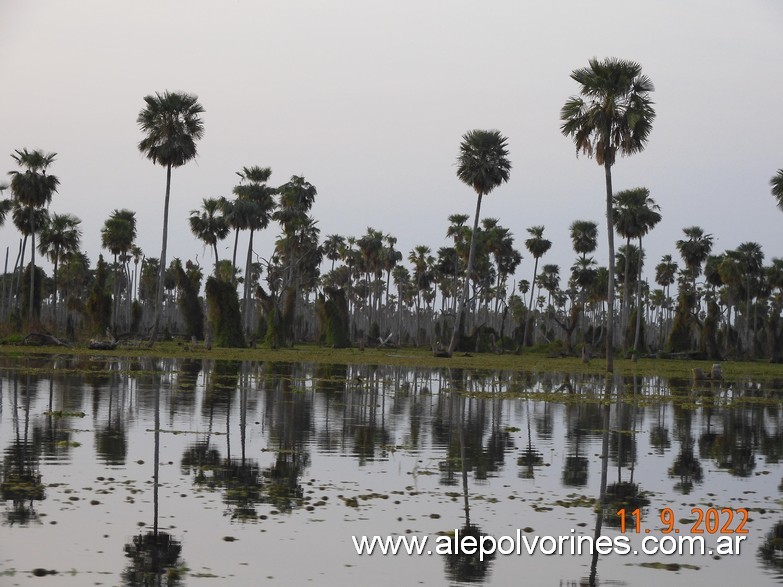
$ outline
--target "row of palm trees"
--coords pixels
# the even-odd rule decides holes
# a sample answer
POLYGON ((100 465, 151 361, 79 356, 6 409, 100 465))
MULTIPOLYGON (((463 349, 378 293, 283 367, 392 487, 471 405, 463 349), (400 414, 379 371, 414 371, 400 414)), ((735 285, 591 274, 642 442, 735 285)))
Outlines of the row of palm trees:
MULTIPOLYGON (((242 328, 247 336, 275 321, 285 325, 282 343, 315 336, 311 294, 337 288, 346 293, 353 336, 365 343, 395 335, 401 345, 406 331, 413 342, 431 345, 444 355, 479 347, 481 332, 491 332, 493 346, 519 326, 517 345, 548 339, 553 324, 566 332, 566 348, 572 349, 572 334, 590 342, 607 348, 607 370, 613 370, 614 337, 622 335, 625 348, 642 348, 643 318, 650 308, 671 310, 670 289, 677 275, 677 267, 668 255, 655 271, 662 292, 650 291, 641 278, 644 257, 643 240, 661 219, 659 208, 645 187, 613 192, 611 171, 618 155, 630 155, 645 149, 655 115, 650 95, 654 88, 637 63, 610 58, 574 71, 571 76, 579 85, 579 94, 568 98, 561 111, 561 133, 573 139, 578 153, 587 154, 605 169, 608 268, 599 267, 591 255, 597 248, 598 223, 583 219, 571 224, 571 240, 577 257, 564 290, 560 288, 559 266, 538 264, 551 246, 542 226, 530 226, 524 245, 534 261, 532 280, 515 284, 522 298, 507 287, 523 257, 514 246, 513 233, 494 218, 480 219, 482 199, 511 177, 506 138, 498 130, 475 130, 464 134, 459 150, 457 177, 477 193, 476 208, 471 229, 468 215, 452 214, 446 233, 454 242, 434 255, 427 245, 416 246, 408 256, 410 269, 404 267, 394 237, 371 228, 361 237, 328 236, 323 240, 310 211, 317 192, 303 177, 295 176, 281 187, 270 186, 270 167, 243 167, 232 199, 207 197, 188 219, 192 233, 214 252, 214 279, 242 285, 242 328), (254 233, 268 228, 274 220, 282 230, 268 258, 256 254, 253 244, 254 233), (232 261, 219 260, 217 244, 235 230, 232 261), (248 230, 248 249, 243 271, 237 268, 238 236, 248 230), (614 232, 626 241, 615 253, 614 232), (332 265, 322 277, 320 269, 324 258, 332 265), (633 336, 627 335, 633 312, 633 336), (542 303, 541 289, 549 295, 542 303)), ((196 157, 198 140, 203 137, 202 107, 193 94, 165 92, 147 96, 137 121, 144 136, 137 147, 149 160, 166 168, 161 257, 145 258, 135 243, 136 224, 134 211, 114 210, 101 231, 102 245, 113 257, 110 324, 116 329, 139 330, 140 317, 155 342, 164 316, 169 330, 178 330, 173 301, 182 294, 175 272, 181 261, 166 265, 171 171, 196 157), (134 301, 142 302, 134 317, 134 301)), ((2 201, 2 215, 13 209, 14 221, 24 236, 11 281, 6 267, 3 289, 3 315, 8 317, 13 299, 19 317, 24 296, 28 321, 36 310, 35 235, 40 232, 39 249, 54 265, 50 315, 56 329, 69 319, 57 310, 58 297, 74 293, 74 277, 90 277, 89 261, 79 251, 79 220, 71 215, 48 215, 47 208, 60 182, 47 171, 57 154, 18 149, 12 156, 23 171, 11 171, 12 200, 2 201), (27 237, 32 241, 28 277, 21 278, 27 237), (58 283, 58 268, 65 259, 69 276, 66 285, 58 283)), ((685 265, 680 290, 692 295, 680 310, 679 330, 694 330, 721 285, 726 287, 723 324, 729 325, 737 296, 744 296, 745 345, 750 344, 752 302, 764 297, 758 274, 763 269, 757 255, 741 250, 725 253, 723 277, 696 283, 710 252, 712 239, 700 227, 689 227, 677 245, 685 265), (745 281, 728 276, 733 260, 744 263, 745 281)), ((657 345, 660 349, 675 320, 670 311, 665 320, 659 312, 657 345)), ((783 172, 772 179, 773 194, 783 209, 783 172)), ((196 294, 204 276, 192 271, 196 294)), ((690 345, 702 337, 685 332, 690 345)))
MULTIPOLYGON (((538 263, 551 246, 542 226, 529 227, 524 246, 535 261, 532 280, 515 283, 517 292, 528 299, 509 299, 509 281, 523 257, 515 246, 513 234, 496 219, 484 218, 474 240, 465 215, 450 215, 446 234, 451 236, 454 246, 441 248, 435 256, 425 244, 415 247, 408 256, 412 271, 405 267, 394 237, 371 228, 360 238, 329 235, 316 247, 331 267, 315 284, 348 290, 351 312, 365 333, 375 321, 379 330, 398 332, 396 342, 401 343, 399 317, 402 310, 417 318, 419 324, 430 324, 442 315, 454 315, 464 278, 470 241, 474 241, 474 269, 469 284, 472 292, 467 306, 472 316, 492 320, 496 328, 505 308, 511 306, 521 318, 529 308, 539 311, 539 320, 509 320, 506 335, 519 323, 527 330, 535 329, 538 340, 577 308, 583 313, 575 332, 582 340, 587 327, 600 321, 606 292, 600 278, 608 278, 607 269, 598 267, 591 255, 597 248, 598 225, 594 221, 578 220, 571 225, 571 238, 576 257, 566 289, 561 289, 560 267, 548 263, 539 272, 538 263), (535 292, 539 292, 538 303, 533 303, 535 292), (540 292, 549 294, 546 302, 540 292)), ((656 267, 656 281, 662 290, 649 290, 640 278, 639 247, 630 246, 631 237, 642 235, 660 219, 657 206, 644 188, 614 195, 615 231, 627 240, 618 252, 619 266, 616 277, 621 286, 620 332, 625 332, 631 307, 651 307, 658 312, 659 335, 653 346, 663 348, 662 325, 671 321, 670 286, 675 282, 678 266, 669 255, 656 267), (628 293, 631 286, 636 288, 636 300, 628 293)), ((756 299, 748 280, 755 284, 760 278, 742 268, 759 271, 764 267, 752 253, 759 247, 747 242, 717 261, 710 256, 712 238, 699 227, 687 227, 677 246, 684 263, 682 277, 692 288, 703 271, 711 292, 727 286, 723 295, 727 324, 736 305, 727 301, 743 299, 746 303, 735 312, 735 322, 741 315, 746 341, 753 323, 747 317, 751 301, 756 299), (744 282, 731 277, 732 267, 740 267, 744 282), (736 259, 744 259, 741 266, 730 263, 736 259)), ((145 304, 153 304, 156 281, 147 276, 146 294, 136 288, 139 261, 160 270, 154 259, 146 260, 135 243, 136 229, 135 214, 128 210, 113 210, 100 232, 103 246, 115 259, 111 283, 113 306, 112 325, 129 328, 132 301, 140 297, 145 304)), ((51 314, 60 325, 57 303, 73 286, 71 278, 57 284, 58 261, 64 254, 67 275, 74 275, 74 265, 85 265, 84 255, 78 254, 78 230, 62 230, 57 218, 67 218, 67 214, 42 221, 39 249, 50 254, 56 268, 52 288, 61 295, 51 297, 51 314)), ((195 234, 213 248, 235 228, 247 222, 229 223, 230 214, 247 203, 238 197, 235 202, 205 200, 201 209, 192 211, 189 220, 195 234)), ((176 284, 169 266, 164 289, 176 298, 176 284)), ((257 286, 259 267, 254 268, 251 281, 257 286)), ((275 204, 268 205, 270 221, 274 216, 275 204)), ((253 308, 253 295, 242 297, 253 308)), ((240 175, 249 177, 253 172, 246 168, 240 175)), ((217 260, 215 270, 229 262, 217 260)), ((232 269, 228 274, 234 277, 242 272, 232 269)), ((644 312, 636 312, 638 325, 644 312)), ((267 187, 264 191, 273 195, 276 190, 267 187)), ((637 335, 631 347, 639 347, 637 335)), ((522 340, 528 340, 528 333, 522 333, 522 340)), ((426 343, 426 332, 419 342, 426 343)))

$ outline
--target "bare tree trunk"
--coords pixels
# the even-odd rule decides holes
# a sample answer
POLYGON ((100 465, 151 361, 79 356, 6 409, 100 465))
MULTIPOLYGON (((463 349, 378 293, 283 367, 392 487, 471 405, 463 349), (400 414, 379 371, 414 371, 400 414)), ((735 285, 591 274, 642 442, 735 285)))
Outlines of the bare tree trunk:
POLYGON ((614 318, 615 294, 615 282, 614 278, 615 268, 615 259, 613 217, 612 186, 611 165, 607 160, 604 164, 606 187, 606 211, 608 250, 609 257, 608 264, 607 323, 606 354, 606 370, 608 374, 612 374, 614 369, 613 356, 615 319, 614 318))
POLYGON ((154 344, 157 340, 160 320, 162 312, 164 289, 164 281, 166 266, 167 239, 171 176, 171 164, 167 165, 166 184, 162 238, 162 244, 159 275, 155 310, 152 333, 150 339, 150 345, 154 344))

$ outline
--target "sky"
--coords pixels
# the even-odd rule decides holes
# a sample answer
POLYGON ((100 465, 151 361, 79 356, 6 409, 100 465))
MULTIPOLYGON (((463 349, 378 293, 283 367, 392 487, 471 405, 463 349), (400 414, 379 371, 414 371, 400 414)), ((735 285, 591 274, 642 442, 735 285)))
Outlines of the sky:
MULTIPOLYGON (((222 2, 191 0, 0 0, 0 178, 17 167, 10 155, 20 147, 58 153, 50 170, 61 182, 49 211, 74 214, 82 220, 82 247, 94 263, 101 251, 100 228, 115 208, 134 209, 138 219, 137 243, 147 256, 160 257, 166 170, 143 157, 137 146, 142 137, 136 121, 146 95, 167 90, 195 93, 203 107, 205 132, 194 161, 173 171, 167 258, 196 259, 208 270, 213 256, 189 231, 187 217, 206 197, 230 196, 243 166, 270 166, 273 186, 301 174, 319 190, 313 212, 322 233, 359 237, 370 227, 395 236, 405 257, 416 245, 447 246, 448 215, 475 213, 475 193, 455 177, 461 135, 472 129, 496 129, 508 137, 511 179, 483 199, 481 217, 492 217, 511 230, 524 258, 513 279, 532 279, 533 259, 523 246, 528 227, 541 224, 553 246, 540 262, 558 264, 564 277, 575 258, 568 230, 573 220, 593 220, 600 225, 596 261, 607 265, 604 170, 584 155, 577 157, 572 140, 560 132, 559 109, 579 88, 569 75, 595 57, 634 60, 653 82, 656 117, 645 151, 617 161, 612 173, 615 190, 644 186, 661 208, 662 220, 645 239, 649 272, 665 253, 680 261, 674 244, 686 226, 697 225, 713 236, 715 254, 752 240, 762 245, 767 260, 783 256, 783 216, 770 193, 769 179, 782 167, 783 5, 779 0, 561 1, 475 0, 373 2, 369 0, 227 0, 222 2)), ((10 221, 0 231, 0 264, 7 250, 12 268, 20 236, 10 221)), ((255 238, 255 254, 268 259, 279 229, 274 225, 255 238)), ((220 258, 230 258, 233 240, 221 243, 220 258)))

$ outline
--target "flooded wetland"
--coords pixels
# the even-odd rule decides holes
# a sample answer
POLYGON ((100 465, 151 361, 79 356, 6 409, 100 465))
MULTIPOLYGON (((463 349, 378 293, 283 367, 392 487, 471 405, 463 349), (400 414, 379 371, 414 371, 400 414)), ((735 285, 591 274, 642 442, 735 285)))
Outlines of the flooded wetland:
POLYGON ((657 585, 783 584, 783 432, 783 379, 728 378, 694 386, 689 377, 605 376, 579 372, 478 371, 465 369, 83 356, 0 358, 0 447, 2 451, 0 531, 0 585, 416 585, 657 585), (359 553, 375 536, 394 545, 427 539, 422 554, 359 553), (680 537, 699 537, 706 546, 705 554, 673 551, 680 537), (617 549, 588 552, 580 537, 603 540, 617 549), (471 540, 495 551, 470 553, 471 540))

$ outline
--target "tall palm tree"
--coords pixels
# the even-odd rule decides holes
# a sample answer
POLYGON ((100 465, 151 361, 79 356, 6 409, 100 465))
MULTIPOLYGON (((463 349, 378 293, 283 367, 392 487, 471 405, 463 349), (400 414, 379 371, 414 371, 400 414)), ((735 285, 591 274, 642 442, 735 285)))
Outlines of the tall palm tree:
POLYGON ((130 286, 129 273, 126 264, 130 257, 128 255, 135 240, 137 232, 135 212, 127 209, 115 209, 104 223, 101 233, 102 246, 110 251, 114 258, 113 315, 112 322, 116 328, 119 319, 120 311, 120 288, 121 282, 119 278, 120 270, 118 259, 122 260, 128 296, 130 300, 130 286))
POLYGON ((393 270, 403 257, 402 252, 396 249, 397 238, 390 234, 387 234, 383 237, 386 244, 381 251, 381 264, 382 268, 386 273, 386 298, 385 303, 388 307, 389 301, 389 291, 391 279, 391 274, 393 270))
POLYGON ((596 263, 592 257, 588 258, 587 255, 594 252, 597 248, 598 226, 596 222, 585 220, 575 220, 570 226, 570 236, 572 243, 572 247, 577 254, 581 256, 572 268, 572 273, 575 283, 580 287, 580 303, 582 307, 582 315, 580 328, 584 333, 585 325, 585 313, 587 291, 592 285, 596 275, 595 267, 596 263))
POLYGON ((642 74, 640 65, 634 62, 612 58, 601 61, 592 58, 588 67, 574 70, 570 77, 580 85, 580 95, 570 97, 561 110, 561 133, 574 139, 577 155, 582 152, 604 167, 606 190, 606 216, 609 251, 607 333, 607 372, 613 372, 614 316, 614 246, 612 184, 611 170, 617 155, 630 155, 642 151, 646 145, 655 115, 650 95, 654 88, 652 81, 642 74))
POLYGON ((507 139, 498 130, 472 130, 463 135, 458 160, 457 177, 464 183, 473 188, 477 196, 476 208, 465 279, 459 304, 455 323, 447 353, 449 356, 453 353, 464 325, 464 310, 469 291, 469 282, 473 268, 482 198, 503 183, 507 182, 510 176, 511 164, 508 158, 507 139))
MULTIPOLYGON (((655 267, 655 282, 665 290, 664 302, 667 316, 667 320, 671 320, 671 315, 672 305, 670 295, 670 287, 675 281, 678 268, 677 264, 673 259, 671 255, 666 254, 661 258, 661 262, 655 267)), ((662 327, 660 337, 662 341, 667 339, 668 332, 664 332, 662 327)))
MULTIPOLYGON (((751 333, 751 323, 750 314, 751 300, 754 295, 758 293, 758 283, 762 278, 764 270, 763 264, 764 258, 764 254, 760 245, 755 242, 744 242, 737 247, 736 252, 738 259, 741 263, 742 268, 745 279, 746 300, 745 315, 745 334, 749 352, 753 352, 751 333)), ((755 338, 755 324, 752 332, 755 338)))
POLYGON ((35 210, 43 208, 49 204, 59 185, 59 180, 56 176, 47 174, 47 169, 54 161, 57 153, 45 153, 39 150, 29 151, 25 148, 16 150, 11 156, 24 171, 10 171, 12 195, 21 207, 25 207, 28 211, 31 242, 31 259, 30 298, 28 319, 32 319, 34 307, 35 247, 35 235, 37 228, 35 221, 35 210))
POLYGON ((683 232, 687 239, 681 239, 676 241, 676 246, 686 266, 686 268, 692 279, 692 286, 695 291, 696 279, 701 273, 701 267, 711 252, 713 241, 712 235, 704 233, 703 229, 697 226, 690 226, 692 227, 683 228, 683 232))
MULTIPOLYGON (((634 350, 638 344, 641 324, 641 273, 643 264, 644 254, 642 243, 643 238, 661 219, 660 208, 650 196, 647 188, 639 187, 618 192, 614 197, 614 224, 618 233, 626 238, 626 245, 630 245, 630 240, 634 238, 638 239, 639 254, 636 299, 637 316, 634 343, 634 350)), ((626 332, 629 311, 628 296, 628 270, 631 263, 626 263, 623 285, 623 294, 622 331, 626 332)))
POLYGON ((59 214, 55 213, 50 218, 48 223, 42 227, 38 247, 40 253, 48 258, 53 263, 53 314, 55 326, 58 321, 57 307, 58 295, 58 267, 61 257, 78 251, 82 232, 79 227, 81 220, 72 214, 59 214))
POLYGON ((221 240, 225 239, 230 230, 228 223, 225 218, 221 213, 222 209, 221 200, 217 198, 203 198, 201 210, 190 210, 189 223, 192 233, 207 246, 211 246, 214 254, 215 270, 215 276, 218 277, 218 271, 219 263, 217 243, 221 240))
POLYGON ((151 338, 151 343, 156 342, 162 309, 167 246, 169 206, 172 168, 180 167, 196 157, 197 153, 196 143, 203 137, 204 127, 201 114, 205 111, 194 94, 165 91, 144 97, 146 105, 140 112, 136 120, 144 136, 138 145, 139 150, 155 164, 159 164, 166 168, 166 184, 163 220, 161 256, 160 260, 155 313, 151 338))
MULTIPOLYGON (((537 271, 539 259, 550 249, 552 245, 551 241, 543 238, 544 226, 534 226, 527 229, 527 231, 531 236, 525 242, 525 246, 528 251, 534 258, 534 271, 531 283, 535 284, 537 277, 537 271)), ((522 345, 523 347, 527 344, 528 326, 532 315, 532 311, 530 316, 526 319, 522 345)), ((532 305, 534 288, 531 288, 528 308, 532 310, 532 305)))
POLYGON ((20 242, 20 248, 14 268, 14 284, 12 289, 16 298, 17 308, 21 302, 21 290, 24 260, 27 242, 31 235, 33 227, 38 227, 45 226, 49 220, 49 214, 47 208, 34 208, 32 221, 30 217, 30 210, 27 206, 22 206, 18 201, 14 201, 12 212, 12 222, 17 229, 23 236, 20 242))
POLYGON ((233 193, 237 198, 234 203, 234 209, 237 224, 250 231, 245 269, 244 296, 245 307, 244 311, 245 329, 249 333, 251 329, 250 315, 252 292, 252 263, 254 231, 266 229, 272 219, 276 205, 274 197, 278 190, 266 184, 272 173, 271 167, 249 166, 236 173, 240 178, 240 183, 233 188, 233 193))

